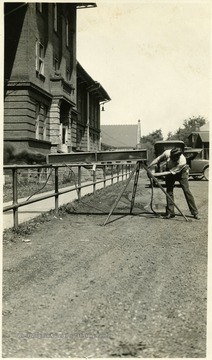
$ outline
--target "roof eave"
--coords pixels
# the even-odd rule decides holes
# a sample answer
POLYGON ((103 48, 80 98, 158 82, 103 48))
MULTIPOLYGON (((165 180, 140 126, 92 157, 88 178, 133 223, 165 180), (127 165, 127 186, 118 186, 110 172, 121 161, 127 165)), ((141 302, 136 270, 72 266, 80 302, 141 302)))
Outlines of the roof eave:
POLYGON ((101 84, 98 82, 92 79, 92 78, 85 70, 79 62, 77 60, 77 65, 79 72, 79 76, 81 76, 85 82, 87 82, 89 90, 89 91, 98 93, 99 95, 100 102, 107 102, 111 100, 110 96, 108 94, 101 84))

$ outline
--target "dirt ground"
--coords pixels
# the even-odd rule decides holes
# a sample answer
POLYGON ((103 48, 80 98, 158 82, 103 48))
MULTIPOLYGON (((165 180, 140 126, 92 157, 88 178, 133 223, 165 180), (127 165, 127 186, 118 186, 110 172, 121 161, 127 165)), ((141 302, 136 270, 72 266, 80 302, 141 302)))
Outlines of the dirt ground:
MULTIPOLYGON (((175 200, 180 209, 188 218, 187 223, 177 210, 175 219, 167 220, 152 213, 150 208, 151 190, 147 177, 142 173, 139 181, 133 214, 129 215, 133 181, 129 185, 106 226, 103 224, 112 205, 123 187, 123 183, 115 184, 83 198, 83 202, 68 205, 66 213, 60 213, 58 217, 52 217, 40 226, 38 230, 30 235, 16 238, 12 241, 5 241, 3 247, 3 332, 2 357, 45 357, 50 358, 65 357, 97 358, 118 357, 169 358, 178 357, 201 358, 206 356, 207 282, 208 212, 208 181, 190 181, 190 187, 199 209, 201 220, 191 219, 181 188, 175 187, 175 200)), ((161 214, 164 212, 165 196, 159 188, 154 188, 154 209, 161 214)))

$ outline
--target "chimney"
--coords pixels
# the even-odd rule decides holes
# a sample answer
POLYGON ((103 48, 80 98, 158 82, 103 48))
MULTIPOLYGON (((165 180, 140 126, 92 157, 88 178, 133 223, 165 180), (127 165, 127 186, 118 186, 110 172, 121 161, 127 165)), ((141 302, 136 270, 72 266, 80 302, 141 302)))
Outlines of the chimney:
POLYGON ((141 133, 141 127, 140 120, 138 120, 137 135, 137 145, 141 144, 140 143, 141 133))

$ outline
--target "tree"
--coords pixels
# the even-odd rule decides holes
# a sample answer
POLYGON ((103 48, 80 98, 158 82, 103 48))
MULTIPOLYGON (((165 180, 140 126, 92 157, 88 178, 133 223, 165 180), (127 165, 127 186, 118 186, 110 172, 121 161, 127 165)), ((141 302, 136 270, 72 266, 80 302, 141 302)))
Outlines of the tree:
POLYGON ((152 132, 145 136, 142 136, 140 140, 140 142, 141 144, 146 143, 151 143, 153 146, 156 141, 164 140, 163 139, 163 137, 161 129, 157 129, 159 130, 156 130, 152 132))
POLYGON ((141 147, 146 149, 148 151, 148 155, 149 161, 153 161, 152 160, 154 156, 154 145, 156 141, 164 140, 163 139, 163 137, 161 129, 159 129, 152 132, 145 136, 142 136, 140 140, 141 147))
POLYGON ((180 128, 173 133, 169 132, 167 136, 167 140, 172 140, 176 139, 184 141, 187 146, 188 144, 188 137, 192 132, 199 131, 200 127, 204 125, 206 123, 206 119, 204 117, 198 116, 199 117, 194 117, 187 119, 183 121, 183 128, 180 127, 180 128))

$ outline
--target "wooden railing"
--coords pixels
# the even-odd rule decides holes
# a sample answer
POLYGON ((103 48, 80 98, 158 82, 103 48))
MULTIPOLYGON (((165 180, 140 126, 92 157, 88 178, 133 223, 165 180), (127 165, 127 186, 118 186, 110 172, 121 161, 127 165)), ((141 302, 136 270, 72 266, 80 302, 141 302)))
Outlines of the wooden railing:
POLYGON ((12 204, 7 206, 3 207, 3 213, 13 209, 13 225, 17 230, 18 226, 18 211, 19 207, 23 206, 40 201, 53 197, 55 198, 55 212, 58 212, 59 202, 59 196, 65 193, 77 190, 78 199, 81 199, 81 189, 93 185, 93 192, 97 191, 96 190, 96 185, 102 182, 105 188, 106 182, 110 181, 110 184, 113 184, 115 178, 117 182, 122 181, 128 178, 131 172, 133 165, 132 163, 121 163, 119 164, 115 163, 110 165, 106 164, 89 164, 83 165, 85 164, 51 165, 4 165, 4 173, 12 172, 12 180, 11 184, 12 190, 12 204), (24 169, 35 169, 39 170, 46 169, 50 170, 54 172, 54 193, 47 193, 35 198, 30 198, 24 201, 18 202, 18 171, 22 170, 24 169), (58 174, 60 168, 77 168, 78 170, 75 179, 75 185, 72 189, 63 188, 59 189, 59 178, 58 174), (82 177, 82 168, 84 167, 92 169, 92 181, 87 182, 83 184, 82 177), (96 169, 101 168, 103 171, 103 178, 98 180, 96 174, 96 169))

